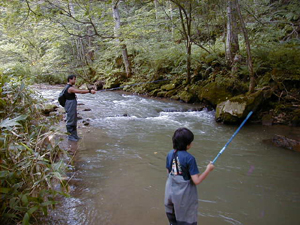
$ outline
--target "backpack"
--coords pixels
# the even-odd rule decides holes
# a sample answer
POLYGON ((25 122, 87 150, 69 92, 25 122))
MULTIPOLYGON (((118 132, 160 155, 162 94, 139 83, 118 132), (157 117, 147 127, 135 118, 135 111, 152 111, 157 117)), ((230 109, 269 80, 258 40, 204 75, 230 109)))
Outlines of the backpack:
POLYGON ((65 106, 66 99, 65 92, 70 86, 71 85, 67 85, 61 92, 59 95, 58 100, 59 104, 63 107, 65 106))

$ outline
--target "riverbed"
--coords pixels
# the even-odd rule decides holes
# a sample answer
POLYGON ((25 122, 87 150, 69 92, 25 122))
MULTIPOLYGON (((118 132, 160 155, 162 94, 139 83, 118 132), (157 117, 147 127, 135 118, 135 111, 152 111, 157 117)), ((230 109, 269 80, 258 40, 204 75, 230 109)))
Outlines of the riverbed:
MULTIPOLYGON (((83 103, 78 106, 79 115, 83 118, 78 124, 79 133, 82 138, 76 145, 73 179, 70 183, 70 198, 63 198, 55 210, 51 211, 49 217, 45 220, 47 224, 64 224, 77 225, 82 224, 121 225, 150 224, 161 225, 168 224, 164 211, 164 191, 167 174, 165 167, 165 158, 168 151, 172 149, 172 136, 175 130, 180 127, 187 127, 194 133, 195 137, 190 153, 196 157, 198 165, 200 171, 204 171, 208 162, 212 161, 238 127, 236 126, 227 126, 215 122, 214 111, 200 110, 201 105, 191 105, 174 101, 144 97, 120 92, 102 91, 95 94, 78 95, 78 102, 83 103), (89 119, 89 126, 84 126, 82 121, 89 119)), ((287 150, 267 144, 264 140, 271 139, 275 134, 300 136, 300 129, 295 127, 279 126, 264 126, 247 123, 241 130, 226 150, 215 163, 216 168, 203 183, 197 186, 199 197, 198 223, 214 225, 232 224, 279 225, 285 224, 296 225, 300 224, 300 153, 287 150)), ((61 89, 41 89, 40 91, 47 100, 55 102, 61 89)))

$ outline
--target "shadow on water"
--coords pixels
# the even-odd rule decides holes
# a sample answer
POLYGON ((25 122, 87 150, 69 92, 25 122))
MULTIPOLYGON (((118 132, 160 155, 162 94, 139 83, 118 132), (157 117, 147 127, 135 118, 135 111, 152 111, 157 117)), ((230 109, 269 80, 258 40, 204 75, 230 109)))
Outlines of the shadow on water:
MULTIPOLYGON (((63 198, 61 202, 44 222, 48 224, 96 224, 118 225, 151 224, 160 225, 167 224, 163 203, 165 182, 167 177, 165 166, 165 158, 167 153, 172 147, 171 137, 176 129, 183 126, 192 130, 196 136, 191 153, 196 157, 200 171, 204 170, 207 163, 213 159, 235 131, 237 126, 225 126, 214 122, 214 112, 204 110, 200 111, 194 111, 198 106, 189 105, 171 101, 165 101, 113 92, 102 92, 95 95, 78 95, 79 102, 85 103, 77 109, 83 118, 90 118, 90 127, 86 128, 79 122, 79 133, 82 138, 79 142, 69 147, 76 152, 75 161, 75 170, 73 178, 70 182, 70 198, 63 198), (91 108, 91 111, 84 111, 84 108, 91 108)), ((299 224, 300 198, 299 186, 300 182, 300 154, 265 144, 263 140, 272 138, 273 134, 286 134, 291 132, 298 137, 300 129, 281 126, 268 127, 249 124, 243 128, 216 163, 216 168, 204 182, 198 186, 199 198, 198 224, 204 224, 221 225, 226 224, 255 224, 262 225, 299 224)), ((50 95, 59 95, 54 90, 50 95)))

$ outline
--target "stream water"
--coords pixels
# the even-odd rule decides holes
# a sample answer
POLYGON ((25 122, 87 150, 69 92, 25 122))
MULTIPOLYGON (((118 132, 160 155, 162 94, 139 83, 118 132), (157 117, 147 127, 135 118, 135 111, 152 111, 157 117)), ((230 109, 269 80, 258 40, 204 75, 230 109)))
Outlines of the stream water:
MULTIPOLYGON (((45 223, 50 224, 64 224, 77 225, 81 224, 122 225, 149 224, 162 225, 168 224, 164 210, 164 191, 167 174, 165 167, 165 158, 168 151, 172 149, 172 142, 171 138, 175 130, 180 127, 186 127, 193 131, 195 138, 193 146, 189 151, 196 157, 200 172, 204 170, 208 162, 212 161, 237 128, 237 126, 227 126, 214 122, 214 111, 192 111, 196 106, 170 101, 148 98, 116 92, 98 92, 94 95, 78 95, 78 101, 85 104, 78 106, 79 115, 90 120, 90 125, 85 129, 79 120, 79 133, 82 138, 78 143, 75 159, 75 172, 71 183, 70 198, 63 198, 61 203, 51 212, 45 223), (83 111, 89 107, 92 111, 83 111)), ((263 140, 272 138, 274 134, 300 136, 300 129, 283 126, 264 126, 247 124, 242 129, 216 163, 216 168, 207 178, 204 182, 197 186, 199 197, 198 224, 222 225, 229 224, 281 225, 283 224, 296 225, 300 224, 300 153, 279 148, 266 144, 263 140)), ((51 99, 59 95, 60 89, 40 91, 45 98, 51 99)))

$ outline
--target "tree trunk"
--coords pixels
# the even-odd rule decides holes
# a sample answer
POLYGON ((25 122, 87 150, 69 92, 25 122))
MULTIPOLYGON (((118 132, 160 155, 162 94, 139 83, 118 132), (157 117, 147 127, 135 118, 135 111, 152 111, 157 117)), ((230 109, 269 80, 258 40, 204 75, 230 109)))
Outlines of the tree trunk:
MULTIPOLYGON (((249 93, 253 93, 254 92, 255 84, 255 79, 253 69, 252 58, 251 53, 251 49, 248 34, 243 18, 241 12, 238 1, 236 5, 237 7, 237 12, 239 17, 242 30, 243 33, 246 46, 247 56, 247 62, 249 73, 250 82, 249 85, 249 93)), ((237 1, 239 0, 235 0, 237 1)))
POLYGON ((115 33, 116 41, 120 44, 122 51, 123 62, 124 64, 127 76, 128 79, 131 75, 132 75, 130 62, 128 58, 127 46, 124 44, 122 44, 122 40, 120 40, 120 35, 121 37, 120 30, 121 24, 120 20, 120 16, 118 8, 118 5, 119 1, 118 1, 113 5, 112 10, 113 8, 113 17, 115 21, 115 33))
POLYGON ((169 1, 170 9, 170 14, 171 22, 171 26, 172 40, 174 39, 174 32, 173 17, 173 10, 172 3, 173 2, 169 1))
POLYGON ((228 64, 228 65, 232 66, 234 59, 235 56, 239 50, 238 36, 238 32, 237 19, 238 19, 236 5, 237 4, 236 0, 228 0, 227 11, 227 28, 226 47, 226 60, 228 64))
POLYGON ((191 1, 185 2, 185 6, 184 7, 181 3, 183 2, 179 1, 171 0, 173 3, 177 5, 179 11, 182 28, 182 33, 184 37, 186 42, 185 43, 186 47, 187 61, 187 76, 186 83, 189 84, 191 80, 191 49, 192 45, 191 38, 191 32, 192 14, 191 16, 192 10, 192 6, 191 1), (187 11, 186 9, 187 7, 187 11))
POLYGON ((156 19, 157 21, 158 17, 158 4, 157 0, 154 0, 155 9, 156 19))

